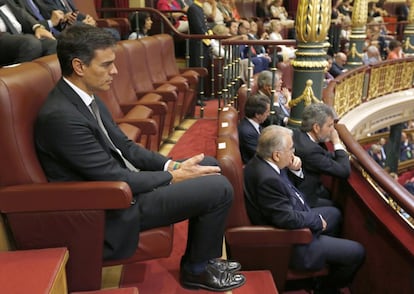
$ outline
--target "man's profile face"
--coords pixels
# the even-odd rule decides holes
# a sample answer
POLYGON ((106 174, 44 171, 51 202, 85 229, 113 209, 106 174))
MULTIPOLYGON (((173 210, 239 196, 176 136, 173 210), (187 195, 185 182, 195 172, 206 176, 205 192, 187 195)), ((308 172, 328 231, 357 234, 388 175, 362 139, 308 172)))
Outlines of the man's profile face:
POLYGON ((84 83, 88 93, 92 94, 97 91, 104 91, 109 90, 111 84, 113 79, 113 75, 117 74, 117 70, 114 62, 115 58, 115 54, 112 47, 108 47, 110 48, 96 50, 94 58, 92 59, 89 65, 83 64, 83 75, 82 79, 84 83))
POLYGON ((314 127, 314 130, 316 134, 316 136, 319 142, 325 142, 329 141, 331 134, 331 133, 334 129, 334 119, 331 117, 327 117, 327 118, 324 124, 321 126, 318 125, 314 127))
POLYGON ((263 123, 268 117, 270 114, 270 104, 267 104, 266 109, 266 111, 262 114, 256 114, 256 116, 259 122, 259 124, 263 123))

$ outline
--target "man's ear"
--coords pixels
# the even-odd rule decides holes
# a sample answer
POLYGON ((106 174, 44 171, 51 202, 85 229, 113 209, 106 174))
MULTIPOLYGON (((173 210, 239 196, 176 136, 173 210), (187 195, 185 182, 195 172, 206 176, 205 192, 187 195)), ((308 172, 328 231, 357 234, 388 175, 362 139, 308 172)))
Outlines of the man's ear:
POLYGON ((275 151, 273 151, 272 154, 272 158, 276 163, 279 162, 280 158, 279 152, 275 151))
POLYGON ((315 123, 314 123, 312 127, 312 131, 316 134, 319 134, 320 132, 320 128, 319 124, 315 123))
POLYGON ((74 71, 77 75, 82 76, 84 75, 84 63, 78 58, 74 58, 72 61, 72 66, 74 71))

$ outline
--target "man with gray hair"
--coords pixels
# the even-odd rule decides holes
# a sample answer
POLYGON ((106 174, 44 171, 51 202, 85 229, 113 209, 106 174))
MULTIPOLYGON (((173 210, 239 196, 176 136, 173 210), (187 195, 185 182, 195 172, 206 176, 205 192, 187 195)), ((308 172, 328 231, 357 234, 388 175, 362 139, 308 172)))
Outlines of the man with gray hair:
POLYGON ((332 205, 331 196, 329 191, 322 183, 321 176, 326 175, 336 177, 342 179, 346 179, 350 174, 350 166, 349 157, 344 147, 341 143, 339 136, 334 126, 335 113, 331 107, 322 103, 316 103, 305 107, 302 116, 301 128, 294 131, 293 140, 295 144, 296 150, 295 154, 302 159, 305 177, 304 180, 298 187, 307 197, 306 201, 312 207, 332 205), (329 141, 333 144, 334 152, 328 151, 324 143, 329 141))
POLYGON ((294 186, 303 179, 300 157, 295 156, 291 130, 284 127, 272 125, 263 129, 259 139, 256 156, 251 159, 244 169, 246 208, 252 223, 256 225, 269 225, 279 228, 290 230, 304 228, 309 228, 313 235, 311 243, 294 247, 289 267, 300 270, 320 270, 327 264, 330 270, 328 276, 318 281, 317 287, 314 293, 340 293, 339 289, 349 285, 364 259, 365 251, 362 245, 354 241, 338 238, 338 234, 341 223, 341 212, 334 206, 310 208, 304 200, 305 196, 294 186))
POLYGON ((274 82, 273 79, 273 72, 265 70, 259 74, 257 79, 258 89, 258 93, 268 96, 271 101, 273 96, 273 104, 275 113, 265 122, 265 126, 269 125, 271 120, 273 124, 285 126, 287 125, 290 114, 289 112, 288 103, 291 98, 291 94, 287 88, 282 88, 282 74, 280 71, 276 71, 274 75, 274 82))

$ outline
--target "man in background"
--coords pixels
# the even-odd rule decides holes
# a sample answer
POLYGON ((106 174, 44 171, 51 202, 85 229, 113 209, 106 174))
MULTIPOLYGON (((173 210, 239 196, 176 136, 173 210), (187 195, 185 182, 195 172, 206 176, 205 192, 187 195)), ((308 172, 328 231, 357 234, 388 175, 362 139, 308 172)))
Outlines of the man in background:
POLYGON ((56 53, 56 41, 52 34, 41 24, 35 19, 25 10, 19 7, 11 0, 0 0, 0 65, 3 66, 21 62, 30 61, 39 57, 56 53))

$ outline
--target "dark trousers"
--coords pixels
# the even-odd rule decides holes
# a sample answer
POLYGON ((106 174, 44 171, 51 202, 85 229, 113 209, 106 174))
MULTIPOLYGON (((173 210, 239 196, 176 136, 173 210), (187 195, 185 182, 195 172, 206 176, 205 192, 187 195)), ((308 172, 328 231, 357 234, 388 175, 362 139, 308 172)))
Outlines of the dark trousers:
POLYGON ((184 262, 197 263, 222 256, 222 245, 226 219, 233 197, 233 191, 232 187, 226 178, 220 175, 209 175, 188 180, 160 188, 148 193, 138 195, 137 199, 137 203, 140 210, 141 220, 141 231, 179 222, 189 218, 189 224, 187 246, 185 254, 183 258, 184 262))
POLYGON ((29 61, 30 61, 39 57, 56 53, 56 40, 50 39, 37 39, 34 35, 28 34, 19 34, 14 35, 7 33, 0 33, 0 51, 2 52, 0 55, 0 66, 2 66, 29 61))
POLYGON ((338 235, 341 224, 341 213, 337 208, 333 207, 318 207, 311 210, 323 216, 327 223, 327 228, 325 232, 319 236, 315 235, 313 241, 309 244, 295 246, 294 255, 291 262, 293 268, 305 270, 315 270, 320 269, 327 264, 329 268, 329 276, 321 282, 324 288, 341 288, 346 286, 351 283, 355 274, 363 262, 365 255, 365 250, 363 246, 357 242, 336 237, 338 235))

